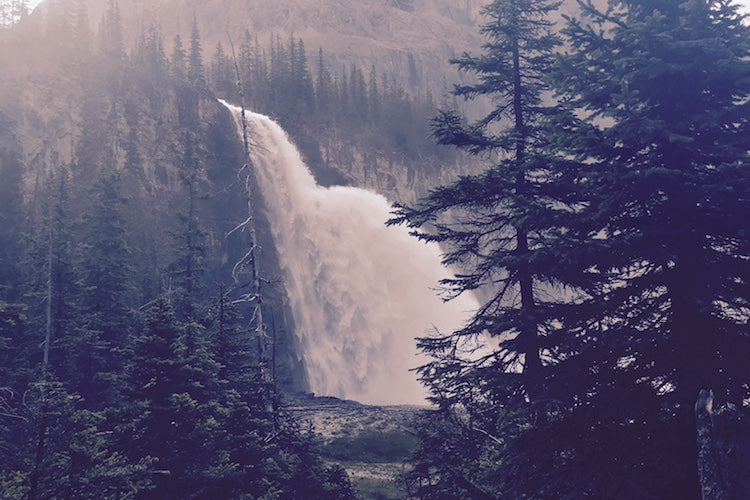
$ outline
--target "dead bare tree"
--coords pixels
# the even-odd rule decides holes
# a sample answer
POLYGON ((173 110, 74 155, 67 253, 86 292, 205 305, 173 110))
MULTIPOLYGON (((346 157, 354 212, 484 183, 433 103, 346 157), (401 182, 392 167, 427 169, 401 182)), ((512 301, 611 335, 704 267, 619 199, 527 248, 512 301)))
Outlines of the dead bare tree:
POLYGON ((253 172, 249 157, 250 146, 246 116, 245 94, 232 36, 227 31, 236 76, 240 99, 240 118, 245 158, 247 162, 240 171, 245 174, 245 188, 248 211, 248 217, 238 228, 248 231, 250 239, 250 249, 238 263, 234 270, 249 264, 251 269, 251 290, 247 297, 254 305, 251 323, 255 325, 255 331, 258 345, 260 368, 264 379, 268 380, 270 376, 267 366, 266 345, 267 337, 264 324, 263 313, 263 298, 259 256, 260 250, 258 243, 254 220, 255 210, 254 205, 253 172))

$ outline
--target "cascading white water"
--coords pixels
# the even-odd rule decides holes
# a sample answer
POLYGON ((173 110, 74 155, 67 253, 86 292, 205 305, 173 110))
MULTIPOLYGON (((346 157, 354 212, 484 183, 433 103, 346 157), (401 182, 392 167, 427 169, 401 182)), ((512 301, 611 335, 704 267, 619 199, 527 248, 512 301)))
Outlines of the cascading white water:
MULTIPOLYGON (((318 395, 334 396, 372 404, 423 404, 426 393, 411 369, 425 362, 417 353, 415 338, 434 328, 445 331, 459 328, 478 305, 470 298, 459 298, 444 304, 433 288, 448 274, 441 264, 438 246, 424 244, 409 234, 405 227, 385 227, 391 207, 384 197, 366 190, 348 187, 325 188, 318 185, 281 127, 265 116, 246 112, 246 119, 252 144, 250 154, 263 197, 283 272, 304 364, 312 391, 318 395)), ((241 132, 240 109, 223 102, 233 112, 241 132)))

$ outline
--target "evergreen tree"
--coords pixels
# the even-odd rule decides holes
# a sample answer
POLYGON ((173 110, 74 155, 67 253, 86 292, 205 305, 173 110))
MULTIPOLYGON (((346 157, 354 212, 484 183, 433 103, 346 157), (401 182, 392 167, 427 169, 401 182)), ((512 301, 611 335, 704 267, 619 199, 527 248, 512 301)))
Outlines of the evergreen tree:
POLYGON ((101 21, 99 29, 100 47, 100 54, 110 67, 115 67, 125 59, 125 45, 121 15, 118 2, 115 0, 110 0, 106 11, 101 21))
MULTIPOLYGON (((3 113, 0 127, 0 268, 11 271, 0 278, 0 498, 162 498, 166 497, 241 498, 353 498, 353 490, 342 468, 329 467, 318 458, 317 440, 279 410, 277 396, 240 324, 239 314, 223 296, 224 309, 208 327, 197 314, 207 275, 207 236, 199 221, 213 215, 199 201, 207 186, 216 187, 222 172, 203 169, 203 160, 225 156, 228 137, 219 139, 202 128, 197 110, 204 88, 188 81, 187 73, 199 66, 177 41, 168 65, 158 25, 146 26, 127 54, 118 3, 110 0, 100 25, 98 47, 92 44, 84 2, 49 0, 50 36, 61 46, 53 52, 68 71, 58 87, 65 89, 69 81, 82 81, 70 95, 74 107, 64 116, 30 114, 28 124, 79 121, 72 131, 72 165, 62 164, 53 148, 58 141, 46 142, 25 157, 14 135, 15 126, 3 113), (154 297, 161 266, 172 258, 181 265, 174 267, 179 296, 172 296, 180 321, 166 300, 155 300, 142 329, 136 306, 154 297), (172 217, 150 207, 168 188, 169 164, 178 164, 184 193, 182 213, 172 217), (165 226, 178 220, 176 253, 162 257, 157 250, 167 239, 165 226), (23 198, 25 181, 35 203, 28 218, 23 198), (80 60, 67 55, 81 48, 80 60), (172 117, 175 102, 180 116, 172 117)), ((294 48, 280 47, 281 65, 283 90, 311 84, 302 41, 293 41, 294 48)), ((247 34, 250 59, 258 100, 266 100, 270 92, 268 62, 264 53, 247 34)), ((200 55, 199 37, 191 37, 190 55, 200 55)), ((294 97, 277 94, 287 108, 294 97)), ((24 111, 14 104, 11 113, 24 111)))
POLYGON ((197 308, 201 301, 202 284, 206 269, 204 263, 206 251, 207 235, 199 220, 197 203, 199 199, 198 186, 198 179, 200 167, 196 153, 193 149, 192 134, 186 133, 183 145, 185 149, 181 174, 187 197, 187 209, 179 213, 179 231, 174 234, 175 260, 171 266, 172 273, 175 278, 177 296, 176 309, 180 319, 193 319, 197 308))
POLYGON ((184 79, 186 74, 186 54, 184 50, 182 40, 179 34, 177 34, 174 39, 173 46, 173 50, 170 62, 173 76, 179 81, 184 79))
POLYGON ((273 393, 257 367, 246 369, 253 377, 237 382, 239 366, 223 381, 219 377, 221 366, 214 361, 205 332, 196 324, 180 325, 166 299, 158 298, 147 314, 145 330, 133 339, 130 363, 126 372, 126 406, 118 416, 117 445, 126 451, 131 460, 142 463, 152 459, 153 490, 141 494, 138 498, 163 498, 168 495, 183 498, 232 498, 274 496, 282 498, 352 498, 339 492, 351 491, 350 483, 322 465, 311 442, 300 434, 294 424, 275 415, 272 403, 273 393))
POLYGON ((21 304, 10 304, 0 300, 0 358, 3 362, 0 366, 0 374, 4 382, 3 387, 8 387, 13 379, 20 371, 13 353, 20 337, 22 332, 25 320, 25 306, 21 304))
POLYGON ((353 114, 359 122, 359 120, 366 122, 370 120, 367 114, 368 109, 366 85, 363 73, 354 63, 350 68, 349 78, 351 102, 353 114))
POLYGON ((75 160, 71 167, 73 184, 83 189, 91 188, 95 180, 99 178, 98 170, 100 165, 113 159, 111 127, 117 125, 107 121, 106 110, 113 108, 112 101, 106 97, 103 82, 95 78, 83 82, 82 88, 83 92, 80 110, 79 135, 75 149, 75 160))
POLYGON ((152 84, 157 84, 164 81, 164 78, 167 74, 167 60, 161 28, 157 23, 152 23, 142 31, 137 42, 133 58, 135 66, 140 73, 146 76, 148 81, 152 84))
POLYGON ((367 115, 369 118, 370 123, 379 124, 381 117, 381 108, 382 106, 380 92, 377 81, 377 75, 375 66, 373 65, 370 71, 368 83, 368 89, 367 93, 368 97, 368 106, 367 115))
POLYGON ((45 318, 45 326, 37 322, 40 331, 46 330, 50 345, 44 347, 50 358, 50 370, 71 386, 80 388, 80 384, 88 382, 85 377, 81 377, 77 361, 83 352, 89 352, 90 346, 76 335, 82 315, 79 273, 75 265, 76 254, 74 224, 71 205, 68 175, 63 171, 56 177, 52 177, 48 183, 48 193, 46 197, 50 202, 43 231, 37 237, 35 259, 39 263, 38 268, 44 270, 43 274, 32 278, 35 283, 34 295, 39 296, 46 309, 44 313, 39 312, 38 317, 45 318))
POLYGON ((149 486, 148 461, 130 462, 122 455, 109 449, 107 441, 108 434, 99 427, 103 421, 101 416, 80 408, 80 398, 67 392, 61 383, 53 381, 44 381, 32 385, 26 393, 25 424, 17 430, 27 441, 21 450, 24 467, 7 471, 0 483, 0 496, 13 499, 72 498, 134 498, 137 493, 149 486))
POLYGON ((127 175, 134 176, 141 172, 143 165, 143 159, 139 150, 138 130, 139 128, 139 114, 138 106, 134 99, 126 101, 124 108, 124 115, 128 128, 128 133, 124 141, 125 159, 124 169, 127 175))
POLYGON ((160 298, 153 304, 146 317, 146 326, 143 332, 133 338, 129 362, 125 374, 125 407, 118 419, 117 444, 134 462, 153 458, 154 489, 140 497, 145 498, 164 498, 165 494, 181 497, 199 494, 205 486, 202 482, 207 469, 215 465, 212 459, 214 441, 211 428, 212 408, 208 395, 217 388, 217 380, 212 372, 212 361, 202 346, 198 347, 196 332, 186 333, 184 328, 177 323, 172 308, 165 299, 160 298))
POLYGON ((436 191, 414 209, 399 207, 396 220, 417 227, 434 224, 421 238, 452 244, 445 261, 458 266, 461 274, 446 282, 455 294, 495 282, 503 286, 462 331, 421 340, 422 347, 438 358, 420 370, 444 410, 437 413, 432 427, 422 431, 424 445, 413 475, 425 497, 458 490, 477 497, 520 496, 670 497, 698 498, 693 407, 700 388, 712 388, 738 407, 747 405, 748 310, 748 232, 741 214, 748 213, 747 135, 749 82, 748 29, 729 2, 645 2, 633 1, 612 2, 608 11, 600 11, 590 2, 582 3, 586 19, 568 19, 569 52, 561 58, 552 89, 544 79, 555 41, 543 20, 552 5, 495 1, 484 10, 493 20, 484 30, 491 38, 483 58, 463 57, 458 63, 477 73, 481 83, 457 88, 459 95, 499 94, 498 108, 482 121, 467 127, 455 113, 442 112, 435 125, 438 139, 481 155, 501 148, 508 156, 482 176, 470 177, 436 191), (465 338, 485 331, 499 336, 499 349, 481 350, 466 359, 457 355, 465 338), (562 104, 553 115, 538 105, 540 96, 555 89, 562 104), (460 445, 471 451, 446 469, 440 457, 460 445), (490 134, 487 125, 505 115, 511 125, 506 134, 490 134), (439 422, 447 423, 449 432, 433 432, 439 422), (461 216, 467 208, 473 212, 467 220, 461 216), (456 401, 462 411, 449 411, 456 401))
MULTIPOLYGON (((542 363, 541 337, 549 334, 553 322, 561 319, 556 299, 543 300, 544 284, 560 285, 565 283, 543 260, 548 234, 559 229, 561 222, 552 204, 565 202, 551 189, 553 175, 543 154, 547 141, 542 117, 551 111, 542 104, 542 94, 550 89, 541 79, 553 63, 553 52, 559 41, 546 17, 557 7, 552 3, 498 0, 487 6, 483 12, 490 21, 482 30, 490 38, 481 57, 467 55, 455 61, 461 69, 477 74, 480 83, 456 88, 456 94, 467 97, 491 95, 497 104, 490 114, 475 124, 465 125, 455 111, 443 111, 435 121, 435 135, 441 143, 453 145, 496 161, 484 174, 463 178, 453 185, 435 190, 414 209, 399 206, 395 222, 405 222, 415 228, 436 222, 436 232, 419 232, 421 239, 450 244, 444 263, 458 266, 462 273, 445 282, 453 295, 490 286, 491 299, 482 306, 470 324, 454 334, 422 340, 423 347, 432 354, 451 351, 468 337, 473 338, 486 331, 499 339, 499 350, 476 363, 475 370, 499 354, 502 359, 496 367, 501 373, 520 372, 523 376, 512 376, 521 386, 513 391, 526 398, 536 391, 542 363), (440 217, 447 213, 456 216, 446 222, 440 217), (494 134, 492 127, 499 123, 504 128, 494 134)), ((429 375, 439 365, 423 370, 428 382, 434 382, 429 375)), ((455 389, 441 384, 440 391, 453 394, 455 389)))
POLYGON ((82 321, 76 334, 75 345, 70 354, 75 357, 80 379, 79 391, 90 404, 100 405, 114 397, 107 374, 118 373, 121 368, 120 352, 127 344, 129 324, 131 320, 129 307, 133 302, 133 271, 127 239, 127 229, 124 217, 124 206, 126 202, 121 193, 121 179, 118 173, 105 170, 91 192, 93 203, 83 220, 86 230, 84 242, 81 248, 82 298, 82 321))
POLYGON ((73 13, 63 1, 59 0, 50 0, 45 4, 48 21, 46 24, 46 41, 50 47, 54 47, 58 54, 66 54, 70 47, 73 36, 73 13))
POLYGON ((338 89, 339 91, 337 97, 338 105, 336 111, 336 115, 341 117, 340 120, 345 120, 347 124, 350 120, 350 116, 352 112, 351 95, 351 89, 345 66, 343 67, 341 73, 340 78, 338 78, 338 89))
POLYGON ((127 321, 128 305, 132 303, 132 269, 127 241, 127 223, 124 219, 124 207, 127 202, 121 192, 121 177, 119 173, 111 171, 104 171, 92 191, 93 203, 88 214, 83 217, 86 233, 82 266, 84 287, 84 301, 92 318, 91 321, 98 325, 109 342, 117 346, 122 346, 127 342, 122 330, 127 321))
POLYGON ((292 90, 297 99, 294 105, 298 113, 307 116, 312 111, 314 94, 313 84, 304 43, 301 38, 296 40, 292 38, 289 42, 294 49, 292 53, 294 56, 291 62, 291 69, 290 76, 292 80, 292 90))
POLYGON ((747 331, 749 281, 747 224, 743 214, 748 213, 748 132, 750 84, 750 30, 730 2, 614 2, 607 12, 585 3, 584 19, 570 19, 566 33, 573 49, 563 57, 555 80, 562 96, 582 119, 561 124, 560 154, 580 160, 579 188, 587 201, 578 215, 582 244, 570 266, 590 279, 590 307, 580 331, 588 330, 582 353, 562 364, 583 380, 596 363, 596 381, 578 389, 582 404, 570 417, 588 422, 591 437, 613 451, 604 457, 578 450, 569 464, 588 468, 591 491, 614 492, 619 495, 699 497, 693 409, 700 389, 714 389, 718 405, 730 402, 740 407, 747 404, 749 383, 745 361, 750 353, 747 331), (592 423, 582 412, 595 408, 599 419, 592 423), (619 470, 613 482, 611 470, 619 470))
MULTIPOLYGON (((26 319, 26 307, 21 304, 11 304, 0 300, 0 382, 0 428, 0 471, 9 471, 21 465, 17 452, 18 438, 18 429, 23 423, 23 416, 20 407, 22 390, 34 372, 23 355, 24 334, 26 319)), ((4 480, 2 472, 0 472, 0 485, 4 480)))
POLYGON ((241 317, 237 308, 231 301, 227 293, 222 289, 212 315, 212 325, 211 330, 216 361, 220 364, 219 378, 229 381, 232 387, 238 388, 252 376, 251 368, 252 364, 250 349, 252 343, 250 335, 241 327, 241 317))
POLYGON ((0 177, 2 181, 0 185, 0 298, 14 300, 18 298, 19 292, 17 286, 19 275, 17 264, 20 257, 20 229, 22 225, 23 191, 23 170, 22 151, 21 146, 15 135, 15 126, 9 118, 0 112, 0 177))
POLYGON ((398 150, 406 152, 414 152, 412 147, 414 143, 412 135, 414 118, 411 99, 406 93, 404 89, 398 82, 386 78, 384 83, 383 126, 389 131, 391 147, 398 150))
MULTIPOLYGON (((483 174, 464 177, 452 185, 436 189, 413 208, 398 206, 394 220, 418 229, 419 238, 445 245, 444 263, 458 269, 456 276, 443 281, 449 297, 476 290, 485 300, 470 322, 457 332, 438 332, 419 341, 420 348, 436 359, 418 370, 441 409, 430 422, 436 427, 454 431, 435 434, 429 425, 422 430, 423 448, 412 476, 425 488, 418 493, 429 496, 452 490, 483 498, 565 495, 576 491, 557 471, 561 464, 556 454, 563 452, 547 438, 563 411, 584 395, 569 389, 571 372, 560 372, 559 362, 579 353, 579 338, 569 330, 578 324, 576 314, 586 306, 585 279, 566 268, 576 254, 568 240, 575 231, 577 203, 582 202, 570 178, 569 163, 552 157, 547 118, 554 113, 568 117, 563 109, 545 104, 544 99, 552 90, 545 78, 553 66, 560 41, 549 18, 559 5, 555 1, 495 0, 482 10, 487 21, 481 30, 488 40, 480 57, 467 54, 454 61, 460 69, 475 74, 478 83, 457 86, 454 93, 465 98, 490 97, 494 105, 488 115, 468 125, 455 110, 442 110, 434 122, 435 136, 441 144, 456 146, 491 163, 483 174), (453 449, 467 449, 466 455, 455 455, 446 463, 444 454, 453 449)), ((398 101, 398 90, 390 90, 391 104, 398 101)))
POLYGON ((416 432, 421 444, 411 458, 414 467, 404 476, 409 497, 429 499, 456 498, 489 499, 503 497, 501 487, 502 483, 494 475, 497 458, 492 445, 487 445, 487 435, 483 440, 457 412, 444 410, 432 413, 418 420, 416 432))
POLYGON ((330 115, 332 111, 333 101, 336 94, 333 83, 333 78, 325 62, 323 49, 320 48, 318 54, 317 72, 315 92, 316 111, 319 116, 323 116, 330 115))
POLYGON ((233 63, 224 51, 223 45, 219 42, 216 47, 211 63, 210 77, 212 89, 216 91, 218 95, 227 98, 233 98, 236 94, 236 75, 234 75, 233 63))
MULTIPOLYGON (((206 76, 203 61, 201 37, 197 20, 194 16, 191 32, 190 42, 185 62, 186 66, 185 70, 186 81, 177 87, 177 97, 179 124, 186 129, 182 135, 196 134, 200 127, 199 118, 199 109, 200 95, 206 84, 206 76)), ((173 56, 173 70, 178 77, 182 77, 182 62, 184 54, 180 46, 175 46, 173 56)), ((188 140, 194 140, 193 136, 188 140)))
POLYGON ((76 4, 76 14, 74 29, 74 45, 75 51, 82 60, 86 60, 93 48, 93 36, 91 30, 86 2, 82 0, 78 0, 76 4))
POLYGON ((269 100, 265 105, 273 108, 284 121, 294 116, 290 114, 293 111, 289 105, 288 92, 290 81, 290 52, 291 48, 287 48, 278 35, 271 39, 269 70, 268 74, 269 82, 269 100))
MULTIPOLYGON (((245 93, 246 105, 254 108, 259 109, 256 103, 256 96, 262 94, 262 78, 263 72, 261 66, 262 66, 257 48, 257 40, 254 42, 249 30, 245 30, 242 35, 239 46, 239 51, 234 54, 238 59, 237 62, 239 66, 240 78, 243 84, 243 92, 245 93)), ((237 76, 235 73, 234 77, 236 80, 237 76)), ((236 93, 239 89, 234 89, 236 93)))
POLYGON ((188 67, 187 72, 188 80, 195 88, 203 88, 205 85, 205 72, 203 62, 201 37, 200 30, 198 25, 197 18, 194 17, 191 29, 190 43, 188 57, 188 67))

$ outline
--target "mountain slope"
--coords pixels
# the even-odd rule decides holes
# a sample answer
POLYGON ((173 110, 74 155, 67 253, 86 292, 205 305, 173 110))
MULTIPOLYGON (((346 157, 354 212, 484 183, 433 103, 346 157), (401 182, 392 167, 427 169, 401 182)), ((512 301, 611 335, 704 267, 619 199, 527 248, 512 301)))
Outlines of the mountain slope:
MULTIPOLYGON (((303 39, 310 53, 323 47, 334 70, 353 63, 367 70, 373 65, 403 82, 412 92, 430 90, 437 95, 442 94, 446 81, 449 86, 460 78, 459 74, 448 62, 451 57, 479 48, 481 41, 477 27, 480 19, 479 12, 484 0, 187 0, 120 0, 119 5, 126 25, 131 33, 153 22, 159 22, 168 41, 177 33, 188 35, 194 15, 200 25, 206 51, 210 51, 219 40, 227 47, 229 33, 236 41, 246 29, 264 45, 274 34, 284 39, 292 35, 303 39)), ((98 19, 106 7, 106 2, 89 0, 90 19, 98 19)))

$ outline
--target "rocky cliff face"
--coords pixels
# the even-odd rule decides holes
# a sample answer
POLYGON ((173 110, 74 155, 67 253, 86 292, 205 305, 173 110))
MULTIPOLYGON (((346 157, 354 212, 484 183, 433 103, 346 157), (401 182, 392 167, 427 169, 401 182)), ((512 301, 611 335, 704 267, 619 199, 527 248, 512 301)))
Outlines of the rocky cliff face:
MULTIPOLYGON (((432 188, 450 183, 460 175, 476 172, 479 166, 475 159, 446 150, 446 155, 439 159, 435 158, 411 160, 390 152, 371 148, 365 149, 353 148, 334 137, 329 137, 323 141, 321 148, 326 167, 335 172, 340 180, 347 184, 372 190, 381 194, 391 201, 406 204, 412 204, 429 192, 432 188)), ((320 183, 322 176, 317 174, 320 183)))

